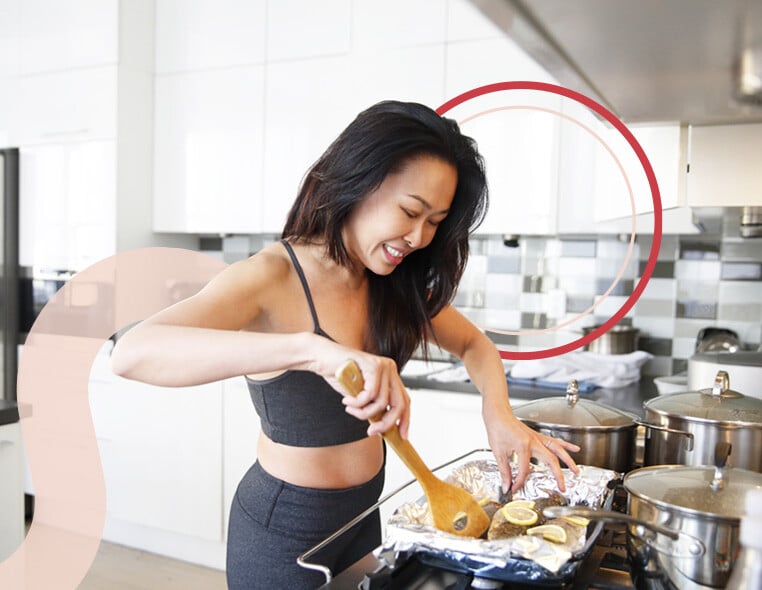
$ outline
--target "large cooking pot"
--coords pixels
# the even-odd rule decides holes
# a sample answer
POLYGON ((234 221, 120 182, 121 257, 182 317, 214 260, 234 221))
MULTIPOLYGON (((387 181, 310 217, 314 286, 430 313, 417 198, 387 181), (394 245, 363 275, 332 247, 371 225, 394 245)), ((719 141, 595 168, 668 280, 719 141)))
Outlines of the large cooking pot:
MULTIPOLYGON (((588 351, 603 354, 625 354, 633 352, 637 349, 637 345, 639 334, 639 329, 629 326, 617 324, 601 336, 586 345, 584 349, 588 351)), ((600 328, 600 324, 595 326, 583 328, 583 334, 586 335, 600 328)))
POLYGON ((713 388, 659 396, 644 403, 645 417, 641 424, 646 427, 644 458, 644 465, 682 464, 687 465, 713 465, 717 444, 721 442, 731 443, 733 450, 729 462, 732 466, 762 473, 762 400, 746 396, 730 389, 729 375, 724 371, 718 371, 713 388))
POLYGON ((748 490, 762 487, 762 474, 746 470, 722 466, 722 455, 729 453, 729 445, 719 445, 718 465, 693 467, 680 465, 651 466, 633 470, 624 477, 623 484, 628 493, 628 516, 609 511, 581 510, 575 507, 555 507, 545 510, 546 515, 552 517, 572 513, 587 517, 628 522, 627 546, 636 588, 683 590, 725 587, 740 549, 739 533, 745 495, 748 490))
POLYGON ((514 414, 529 427, 546 435, 562 439, 580 446, 580 451, 568 453, 577 463, 595 466, 621 472, 629 471, 634 463, 637 424, 635 416, 604 404, 579 398, 578 381, 572 380, 568 385, 565 397, 545 398, 528 402, 514 409, 514 414))

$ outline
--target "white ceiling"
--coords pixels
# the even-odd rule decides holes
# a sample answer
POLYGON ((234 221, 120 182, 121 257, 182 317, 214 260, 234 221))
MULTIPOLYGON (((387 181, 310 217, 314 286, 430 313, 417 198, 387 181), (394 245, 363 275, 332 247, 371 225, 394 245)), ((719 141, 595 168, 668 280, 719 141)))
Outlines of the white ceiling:
POLYGON ((567 87, 584 93, 605 105, 624 121, 678 121, 694 124, 728 123, 762 121, 762 96, 755 102, 736 100, 738 57, 744 47, 756 47, 758 51, 757 74, 762 74, 762 0, 471 0, 477 7, 567 87))

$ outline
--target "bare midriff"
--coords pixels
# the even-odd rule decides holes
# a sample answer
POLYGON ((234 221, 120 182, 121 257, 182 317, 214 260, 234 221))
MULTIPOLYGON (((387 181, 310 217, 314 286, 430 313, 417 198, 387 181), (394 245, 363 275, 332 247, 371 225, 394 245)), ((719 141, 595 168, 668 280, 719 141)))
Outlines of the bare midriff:
POLYGON ((295 485, 320 489, 341 489, 357 486, 367 482, 377 475, 383 464, 383 451, 382 438, 377 435, 349 443, 327 447, 296 447, 275 443, 264 434, 260 434, 257 453, 257 458, 261 466, 274 477, 295 485))

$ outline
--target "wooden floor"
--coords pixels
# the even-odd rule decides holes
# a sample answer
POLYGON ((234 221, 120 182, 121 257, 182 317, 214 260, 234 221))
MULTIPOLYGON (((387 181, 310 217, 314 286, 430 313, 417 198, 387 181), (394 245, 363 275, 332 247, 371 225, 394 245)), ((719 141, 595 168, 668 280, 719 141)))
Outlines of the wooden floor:
POLYGON ((224 572, 109 543, 102 542, 94 563, 77 590, 101 590, 105 589, 134 590, 221 590, 227 589, 224 572))
MULTIPOLYGON (((226 590, 227 586, 224 572, 214 569, 204 567, 107 542, 101 542, 100 548, 90 569, 77 590, 226 590)), ((27 521, 26 530, 31 525, 27 521)))

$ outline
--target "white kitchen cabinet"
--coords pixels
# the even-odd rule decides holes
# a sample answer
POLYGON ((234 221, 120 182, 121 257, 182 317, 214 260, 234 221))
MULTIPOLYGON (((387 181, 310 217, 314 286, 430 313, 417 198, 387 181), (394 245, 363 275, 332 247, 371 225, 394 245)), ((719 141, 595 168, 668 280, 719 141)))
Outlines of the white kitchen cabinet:
POLYGON ((280 0, 276 2, 269 2, 267 6, 267 61, 276 61, 312 58, 323 56, 347 54, 350 50, 352 37, 351 28, 352 0, 324 0, 317 2, 310 0, 280 0))
POLYGON ((389 98, 435 104, 443 102, 442 92, 444 49, 441 45, 392 49, 378 53, 268 64, 267 71, 265 139, 264 192, 262 215, 262 231, 277 233, 281 231, 288 211, 295 197, 301 180, 308 169, 360 111, 381 100, 389 98))
POLYGON ((690 168, 687 185, 687 202, 691 207, 718 206, 762 206, 762 166, 760 166, 762 151, 762 124, 757 124, 704 126, 693 126, 690 131, 690 168))
POLYGON ((158 75, 162 74, 222 67, 229 67, 264 63, 265 57, 267 1, 263 0, 196 0, 192 2, 185 0, 156 0, 156 43, 155 70, 158 75))
POLYGON ((239 482, 256 460, 256 453, 258 437, 260 432, 260 420, 254 408, 245 379, 241 377, 224 380, 222 384, 223 390, 223 490, 224 538, 227 539, 227 534, 231 503, 239 482))
POLYGON ((447 37, 447 17, 449 8, 447 0, 388 0, 382 3, 372 0, 353 0, 351 14, 352 24, 352 52, 359 52, 384 50, 405 47, 438 44, 444 43, 447 37), (400 18, 400 14, 404 14, 406 18, 400 18))
POLYGON ((263 180, 263 98, 264 88, 263 65, 162 76, 156 78, 156 92, 154 146, 154 196, 153 229, 158 232, 233 233, 255 233, 261 231, 261 211, 263 180))
POLYGON ((25 266, 38 266, 43 268, 80 270, 102 259, 114 254, 116 237, 115 209, 116 205, 116 141, 110 140, 29 146, 20 150, 20 193, 24 196, 20 203, 20 265, 25 266))
MULTIPOLYGON (((652 192, 643 166, 635 151, 620 132, 609 126, 601 136, 606 145, 605 150, 600 143, 595 152, 594 183, 594 211, 596 222, 632 216, 633 207, 636 215, 653 212, 654 204, 652 192)), ((662 209, 668 209, 684 205, 685 201, 687 142, 687 128, 677 123, 630 125, 629 129, 642 148, 652 168, 658 185, 662 209)))
POLYGON ((16 0, 19 6, 20 46, 20 73, 30 74, 116 63, 118 58, 118 24, 119 0, 69 0, 62 2, 55 0, 16 0))
POLYGON ((91 391, 91 405, 96 434, 103 465, 107 496, 107 513, 109 518, 212 541, 222 541, 222 490, 220 485, 222 468, 222 412, 221 389, 218 383, 195 387, 161 388, 116 378, 112 385, 94 384, 91 391))
POLYGON ((117 120, 117 65, 51 72, 18 78, 18 99, 16 103, 19 121, 12 141, 19 147, 37 144, 112 139, 116 138, 117 120))
POLYGON ((16 422, 0 426, 0 492, 0 548, 0 562, 11 555, 21 544, 24 538, 23 460, 21 430, 19 422, 16 422))

